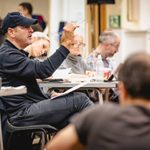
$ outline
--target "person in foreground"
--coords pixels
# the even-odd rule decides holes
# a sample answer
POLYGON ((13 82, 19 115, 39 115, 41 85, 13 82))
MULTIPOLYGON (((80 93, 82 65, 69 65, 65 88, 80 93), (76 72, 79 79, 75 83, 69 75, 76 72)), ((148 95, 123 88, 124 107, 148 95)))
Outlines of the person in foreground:
POLYGON ((68 95, 50 100, 47 95, 42 92, 35 79, 43 79, 48 77, 52 75, 53 73, 60 65, 70 52, 72 52, 72 48, 74 44, 74 30, 78 27, 74 24, 69 24, 64 27, 64 32, 62 36, 62 45, 58 48, 54 54, 42 62, 35 60, 29 58, 26 53, 23 49, 32 43, 32 36, 33 30, 31 26, 37 22, 37 20, 24 17, 18 12, 12 12, 7 14, 3 21, 2 25, 1 32, 6 35, 6 41, 1 45, 0 50, 0 75, 3 80, 3 86, 10 86, 17 87, 15 86, 25 85, 27 88, 27 94, 4 97, 2 99, 8 115, 8 117, 11 123, 18 126, 24 125, 45 124, 49 124, 54 126, 58 128, 58 129, 62 128, 68 124, 68 119, 74 114, 93 104, 87 96, 82 93, 72 93, 68 95))
POLYGON ((111 103, 112 104, 96 105, 90 109, 88 109, 79 114, 74 116, 71 120, 71 124, 66 127, 55 136, 46 146, 46 150, 84 150, 82 149, 91 150, 130 150, 134 149, 139 150, 149 150, 150 144, 149 140, 150 138, 150 91, 149 93, 150 85, 150 55, 143 53, 134 54, 127 59, 122 66, 119 72, 119 88, 121 104, 119 105, 111 103))

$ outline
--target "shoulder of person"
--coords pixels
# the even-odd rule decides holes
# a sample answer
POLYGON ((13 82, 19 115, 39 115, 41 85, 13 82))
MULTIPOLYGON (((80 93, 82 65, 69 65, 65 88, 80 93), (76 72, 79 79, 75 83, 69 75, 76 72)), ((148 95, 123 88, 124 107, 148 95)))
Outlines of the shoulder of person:
POLYGON ((107 103, 103 105, 101 105, 97 104, 92 107, 90 107, 90 108, 85 110, 81 113, 78 115, 76 116, 82 117, 86 117, 86 115, 88 119, 90 117, 88 116, 92 116, 99 115, 106 116, 106 114, 109 115, 107 114, 112 114, 112 112, 116 110, 117 107, 118 109, 118 105, 117 104, 107 103))

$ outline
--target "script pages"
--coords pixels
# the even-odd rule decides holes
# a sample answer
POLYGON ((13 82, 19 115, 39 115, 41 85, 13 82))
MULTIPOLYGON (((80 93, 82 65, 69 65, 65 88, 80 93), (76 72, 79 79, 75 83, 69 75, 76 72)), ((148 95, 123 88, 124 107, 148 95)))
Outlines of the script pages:
POLYGON ((61 94, 57 96, 51 98, 51 100, 57 98, 68 94, 82 87, 83 87, 90 82, 90 80, 86 80, 88 81, 85 81, 67 90, 63 93, 59 93, 61 94))

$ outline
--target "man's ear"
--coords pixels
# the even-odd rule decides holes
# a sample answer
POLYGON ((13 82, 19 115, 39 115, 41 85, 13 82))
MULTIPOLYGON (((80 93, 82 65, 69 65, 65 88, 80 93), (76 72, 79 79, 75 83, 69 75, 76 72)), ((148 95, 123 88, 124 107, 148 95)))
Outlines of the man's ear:
POLYGON ((12 37, 10 38, 14 38, 15 37, 14 32, 16 31, 12 28, 8 28, 8 31, 7 31, 9 35, 10 36, 12 37))
POLYGON ((128 98, 128 94, 123 82, 120 81, 119 85, 118 86, 120 97, 120 101, 121 103, 125 103, 125 102, 128 98))

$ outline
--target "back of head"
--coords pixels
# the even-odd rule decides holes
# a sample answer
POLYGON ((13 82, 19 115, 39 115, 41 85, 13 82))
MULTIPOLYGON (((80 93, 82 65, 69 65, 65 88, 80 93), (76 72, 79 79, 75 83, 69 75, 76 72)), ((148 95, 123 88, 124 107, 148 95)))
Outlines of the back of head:
POLYGON ((129 95, 133 98, 140 98, 149 99, 150 101, 150 91, 149 93, 150 85, 150 57, 148 54, 144 53, 137 53, 132 55, 124 62, 124 63, 121 68, 118 76, 119 80, 123 82, 126 89, 129 95))

